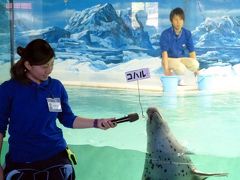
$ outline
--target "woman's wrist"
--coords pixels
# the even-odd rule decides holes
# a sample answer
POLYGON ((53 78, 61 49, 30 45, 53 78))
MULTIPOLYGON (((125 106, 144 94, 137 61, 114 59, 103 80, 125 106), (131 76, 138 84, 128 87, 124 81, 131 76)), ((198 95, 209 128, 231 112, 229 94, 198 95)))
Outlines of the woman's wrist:
POLYGON ((98 119, 94 119, 93 122, 93 126, 94 128, 98 128, 98 119))

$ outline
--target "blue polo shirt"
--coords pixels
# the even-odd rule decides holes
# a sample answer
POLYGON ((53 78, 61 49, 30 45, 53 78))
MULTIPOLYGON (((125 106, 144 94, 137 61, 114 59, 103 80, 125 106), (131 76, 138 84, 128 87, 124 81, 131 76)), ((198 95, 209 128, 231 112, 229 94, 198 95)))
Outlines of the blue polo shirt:
POLYGON ((190 31, 184 28, 182 28, 182 30, 180 34, 178 35, 177 36, 173 28, 174 27, 170 27, 162 32, 160 39, 160 42, 161 52, 166 51, 167 51, 168 55, 168 57, 174 58, 185 57, 189 57, 189 53, 194 51, 194 47, 191 33, 190 31))
POLYGON ((8 125, 9 139, 8 138, 9 145, 9 156, 13 162, 32 162, 46 159, 65 149, 67 145, 63 137, 63 134, 61 129, 57 127, 56 120, 57 118, 66 127, 72 128, 74 121, 76 117, 73 113, 68 103, 68 98, 66 90, 60 81, 50 78, 40 84, 32 82, 28 84, 23 84, 15 80, 9 80, 0 85, 0 131, 5 137, 6 130, 8 125), (60 98, 62 110, 62 112, 50 112, 48 107, 47 98, 60 98))

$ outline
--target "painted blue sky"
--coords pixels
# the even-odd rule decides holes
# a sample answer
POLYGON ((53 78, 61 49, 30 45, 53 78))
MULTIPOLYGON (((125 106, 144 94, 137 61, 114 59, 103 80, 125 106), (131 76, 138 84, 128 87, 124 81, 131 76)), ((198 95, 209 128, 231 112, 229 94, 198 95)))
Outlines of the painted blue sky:
POLYGON ((240 14, 240 0, 169 0, 147 1, 117 0, 108 1, 104 0, 67 0, 58 1, 52 1, 45 0, 41 1, 32 1, 33 5, 33 11, 25 10, 20 10, 16 11, 16 17, 24 22, 25 26, 29 26, 29 29, 39 28, 43 28, 49 26, 58 26, 64 28, 69 18, 74 11, 80 11, 98 4, 111 3, 116 10, 120 10, 130 8, 132 2, 158 2, 159 22, 160 28, 164 28, 170 25, 169 18, 169 14, 171 10, 176 7, 182 7, 185 11, 186 15, 186 19, 185 26, 192 30, 197 26, 207 17, 213 17, 227 15, 236 16, 240 14))

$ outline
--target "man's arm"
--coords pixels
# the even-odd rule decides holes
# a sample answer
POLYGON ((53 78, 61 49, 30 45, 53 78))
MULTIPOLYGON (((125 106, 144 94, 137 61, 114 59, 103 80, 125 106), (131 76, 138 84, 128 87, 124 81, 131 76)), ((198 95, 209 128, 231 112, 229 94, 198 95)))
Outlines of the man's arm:
POLYGON ((162 54, 162 66, 164 70, 164 74, 168 76, 172 75, 172 74, 169 68, 168 63, 168 55, 167 51, 163 51, 162 54))
POLYGON ((196 59, 196 53, 197 52, 193 51, 189 53, 189 57, 195 59, 196 59))
POLYGON ((160 37, 160 48, 162 52, 162 65, 164 72, 164 74, 168 76, 172 75, 172 74, 169 68, 168 61, 168 57, 169 41, 169 35, 167 31, 163 31, 160 37))

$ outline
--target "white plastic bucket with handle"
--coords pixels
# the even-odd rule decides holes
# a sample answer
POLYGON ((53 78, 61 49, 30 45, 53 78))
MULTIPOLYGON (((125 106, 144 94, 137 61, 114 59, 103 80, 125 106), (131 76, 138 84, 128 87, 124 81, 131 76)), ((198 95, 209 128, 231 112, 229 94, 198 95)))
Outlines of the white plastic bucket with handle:
POLYGON ((170 92, 174 93, 173 92, 175 93, 177 90, 178 83, 179 77, 177 76, 161 76, 161 79, 160 77, 162 84, 164 93, 165 92, 170 92))
POLYGON ((198 89, 201 90, 210 90, 214 88, 214 85, 213 81, 214 83, 213 76, 211 75, 199 75, 198 78, 197 83, 198 81, 198 89))

